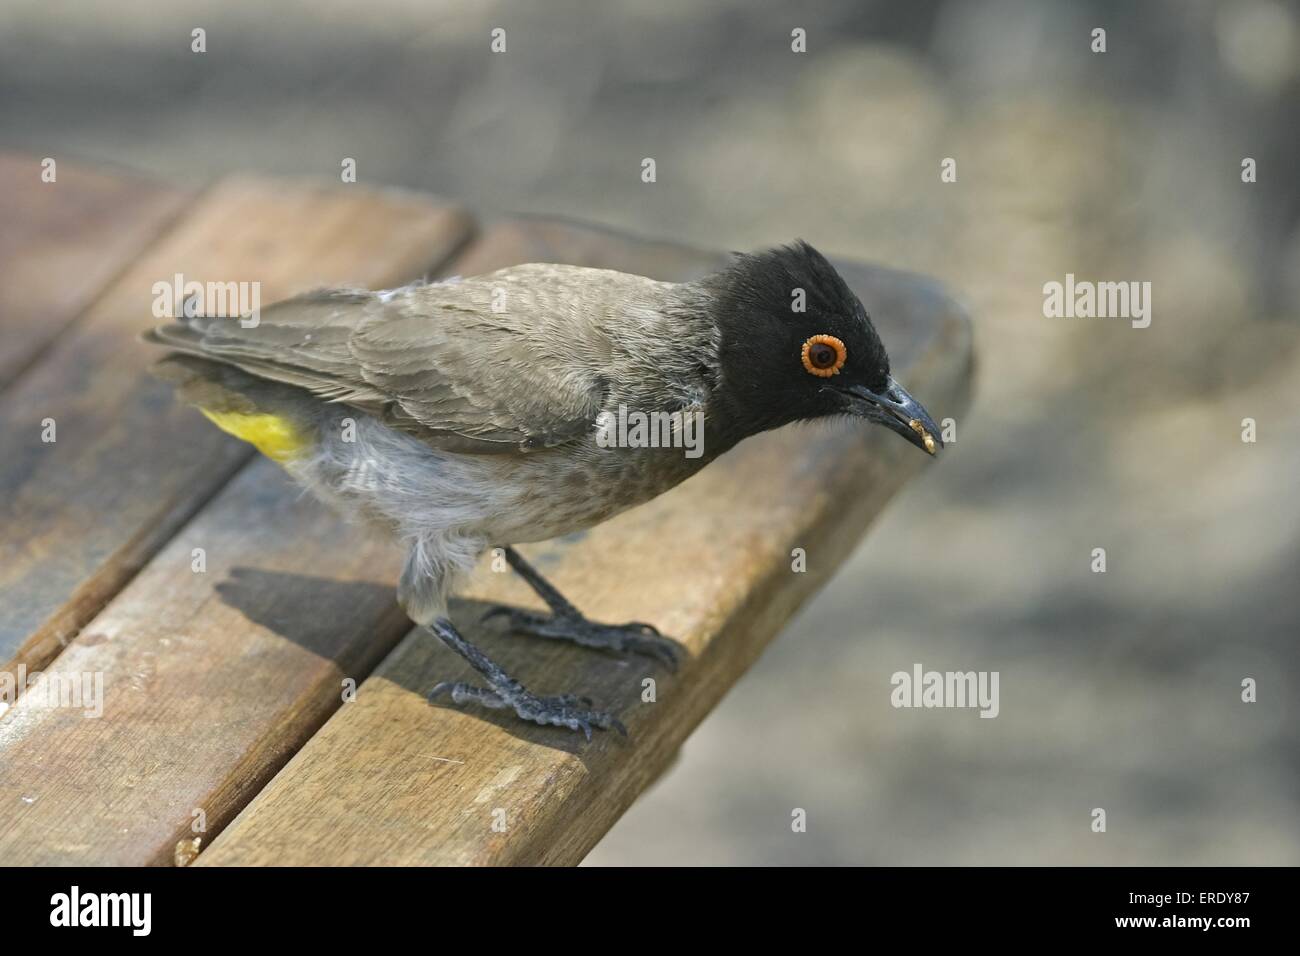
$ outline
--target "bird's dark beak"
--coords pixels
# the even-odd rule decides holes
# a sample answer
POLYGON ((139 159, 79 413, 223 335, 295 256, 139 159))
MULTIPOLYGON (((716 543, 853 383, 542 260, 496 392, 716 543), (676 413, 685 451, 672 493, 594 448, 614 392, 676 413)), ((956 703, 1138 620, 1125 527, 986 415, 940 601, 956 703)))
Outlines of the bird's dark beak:
POLYGON ((891 429, 931 455, 935 455, 939 449, 944 447, 939 435, 940 430, 928 413, 910 394, 890 377, 884 389, 876 392, 860 385, 849 385, 844 390, 850 399, 849 408, 850 412, 891 429))

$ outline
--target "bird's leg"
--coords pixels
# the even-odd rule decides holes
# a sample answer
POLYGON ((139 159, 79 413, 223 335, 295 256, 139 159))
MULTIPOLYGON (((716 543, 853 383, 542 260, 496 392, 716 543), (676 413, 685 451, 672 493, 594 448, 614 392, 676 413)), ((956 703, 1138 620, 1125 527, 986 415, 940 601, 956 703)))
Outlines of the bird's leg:
POLYGON ((552 725, 581 731, 590 741, 593 727, 616 730, 626 737, 626 729, 619 720, 606 712, 591 710, 591 700, 568 694, 546 697, 536 696, 508 674, 477 647, 462 636, 447 618, 438 618, 427 626, 440 639, 464 658, 487 681, 487 688, 459 682, 444 681, 435 686, 429 695, 430 700, 449 690, 453 702, 459 705, 471 701, 492 709, 511 708, 522 719, 545 725, 552 725))
POLYGON ((547 604, 553 613, 546 615, 501 605, 492 609, 483 617, 506 616, 512 630, 546 638, 566 640, 585 646, 625 653, 634 653, 652 657, 675 671, 677 664, 676 642, 662 636, 654 626, 640 622, 612 625, 590 622, 552 585, 547 581, 512 547, 505 547, 504 552, 509 564, 547 604))

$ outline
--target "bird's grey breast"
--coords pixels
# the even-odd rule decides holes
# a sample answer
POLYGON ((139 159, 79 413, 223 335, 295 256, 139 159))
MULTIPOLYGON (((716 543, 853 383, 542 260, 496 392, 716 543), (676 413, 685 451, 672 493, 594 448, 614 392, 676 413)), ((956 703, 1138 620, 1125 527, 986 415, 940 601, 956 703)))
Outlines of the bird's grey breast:
POLYGON ((669 447, 601 447, 593 436, 579 448, 552 449, 518 457, 508 462, 497 458, 498 509, 484 523, 483 531, 493 542, 514 543, 544 540, 590 527, 664 493, 702 468, 708 459, 688 457, 684 449, 669 447))

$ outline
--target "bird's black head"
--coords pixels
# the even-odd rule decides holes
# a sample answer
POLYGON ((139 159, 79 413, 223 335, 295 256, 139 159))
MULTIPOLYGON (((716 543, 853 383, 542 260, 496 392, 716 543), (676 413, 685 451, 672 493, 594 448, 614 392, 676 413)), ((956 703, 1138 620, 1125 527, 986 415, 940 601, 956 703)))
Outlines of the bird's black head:
POLYGON ((932 455, 941 446, 936 425, 925 410, 892 378, 887 353, 864 307, 831 264, 811 246, 802 241, 754 255, 741 255, 731 267, 707 279, 713 317, 721 333, 719 353, 720 381, 714 397, 721 425, 733 440, 796 421, 845 414, 864 418, 892 429, 932 455))

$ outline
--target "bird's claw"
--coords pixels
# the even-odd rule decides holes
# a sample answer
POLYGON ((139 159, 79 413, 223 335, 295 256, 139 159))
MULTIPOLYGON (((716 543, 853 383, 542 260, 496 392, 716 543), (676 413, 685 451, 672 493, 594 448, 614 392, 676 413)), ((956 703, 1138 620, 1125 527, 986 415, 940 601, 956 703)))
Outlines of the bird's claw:
POLYGON ((620 653, 632 653, 656 659, 672 671, 676 671, 678 663, 676 642, 663 636, 657 628, 644 622, 631 622, 620 625, 608 625, 589 621, 580 616, 540 614, 517 608, 498 606, 489 610, 481 620, 502 616, 507 617, 510 630, 552 639, 568 640, 583 646, 602 649, 620 653))
POLYGON ((592 699, 571 694, 538 697, 516 683, 498 688, 479 687, 462 682, 443 681, 436 685, 428 695, 430 701, 449 691, 453 702, 458 705, 470 702, 492 709, 512 708, 520 718, 544 725, 552 725, 582 732, 589 742, 592 737, 592 729, 614 729, 626 738, 628 732, 621 721, 606 712, 591 709, 592 699))

